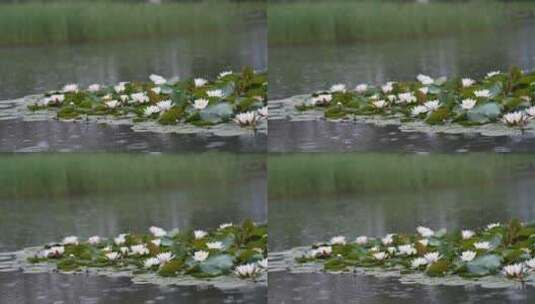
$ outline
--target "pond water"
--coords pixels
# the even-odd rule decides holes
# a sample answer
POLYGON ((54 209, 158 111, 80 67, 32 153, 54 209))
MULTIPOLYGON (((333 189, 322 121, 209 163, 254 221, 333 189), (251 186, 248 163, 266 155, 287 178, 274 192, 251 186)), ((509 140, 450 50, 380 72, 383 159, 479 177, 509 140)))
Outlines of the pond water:
POLYGON ((458 33, 440 37, 408 40, 404 39, 376 42, 364 42, 345 44, 296 45, 278 46, 269 46, 269 96, 272 100, 329 88, 333 83, 345 83, 351 86, 361 83, 381 83, 398 80, 412 80, 420 73, 436 76, 466 75, 473 78, 483 76, 491 70, 508 70, 513 64, 529 70, 535 69, 535 42, 532 38, 535 34, 535 20, 527 20, 520 26, 513 28, 506 28, 493 32, 458 33))
MULTIPOLYGON (((152 224, 168 229, 175 227, 182 229, 212 229, 225 222, 239 223, 245 219, 250 218, 258 222, 266 222, 267 215, 266 204, 265 163, 261 155, 231 155, 223 153, 211 153, 204 155, 145 156, 122 154, 75 154, 37 154, 2 157, 2 166, 5 170, 0 175, 0 179, 4 180, 0 197, 0 251, 4 253, 59 240, 66 235, 76 235, 84 239, 93 235, 109 237, 126 232, 145 232, 152 224), (14 182, 6 186, 5 179, 9 179, 14 182)), ((175 287, 165 291, 156 286, 132 284, 128 279, 77 276, 67 276, 60 274, 40 274, 4 273, 0 272, 0 303, 20 303, 21 298, 27 303, 107 303, 118 298, 123 303, 175 303, 180 300, 195 303, 222 303, 233 300, 251 302, 251 297, 260 303, 265 301, 265 287, 236 290, 222 291, 211 288, 175 287)))
MULTIPOLYGON (((202 35, 195 33, 173 37, 92 43, 33 46, 0 46, 0 100, 12 99, 60 88, 67 83, 78 83, 84 87, 93 83, 110 84, 122 81, 147 80, 149 75, 154 73, 167 77, 178 76, 184 78, 194 76, 212 78, 224 70, 239 70, 247 65, 259 70, 267 69, 266 27, 265 12, 257 11, 243 16, 243 20, 236 20, 236 25, 214 32, 207 32, 202 35)), ((80 125, 56 122, 24 122, 17 120, 0 121, 0 129, 4 134, 0 135, 0 151, 57 151, 61 150, 74 151, 174 151, 218 149, 255 151, 261 149, 265 150, 265 139, 260 135, 258 139, 253 136, 227 138, 166 135, 151 133, 146 134, 130 131, 128 127, 107 127, 80 125)))
MULTIPOLYGON (((344 235, 351 240, 360 235, 383 236, 388 233, 401 232, 413 233, 418 225, 425 225, 436 229, 477 228, 492 222, 505 222, 513 217, 528 221, 535 221, 535 207, 532 202, 535 195, 535 168, 532 157, 513 155, 491 157, 487 155, 393 156, 378 154, 364 158, 370 167, 351 174, 351 169, 343 169, 353 161, 355 169, 365 165, 359 154, 342 156, 343 160, 336 164, 336 154, 326 155, 320 153, 312 156, 293 154, 287 162, 296 163, 292 177, 284 177, 280 169, 284 163, 284 154, 269 160, 269 170, 274 167, 274 176, 270 174, 268 187, 270 195, 269 212, 270 251, 275 252, 327 240, 336 235, 344 235), (285 186, 289 181, 301 175, 301 181, 285 186), (385 185, 382 190, 376 190, 381 181, 385 185), (474 163, 473 168, 468 168, 470 162, 474 163), (372 173, 372 178, 362 177, 372 173)), ((409 285, 404 285, 392 278, 381 278, 347 275, 334 275, 322 273, 304 274, 269 273, 269 298, 276 303, 397 303, 400 298, 409 303, 469 303, 502 303, 506 301, 513 303, 527 303, 527 295, 535 296, 535 289, 520 290, 502 289, 488 291, 479 288, 409 285)))

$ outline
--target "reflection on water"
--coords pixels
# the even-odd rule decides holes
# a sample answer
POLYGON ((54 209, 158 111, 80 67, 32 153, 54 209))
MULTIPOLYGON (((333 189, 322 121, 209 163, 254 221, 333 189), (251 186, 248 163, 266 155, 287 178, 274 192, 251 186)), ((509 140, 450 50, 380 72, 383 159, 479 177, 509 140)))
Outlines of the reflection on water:
POLYGON ((182 35, 175 37, 156 39, 146 39, 112 42, 24 47, 0 47, 0 65, 2 72, 0 76, 0 100, 20 97, 59 88, 66 83, 75 82, 85 86, 92 83, 110 84, 121 81, 144 80, 153 72, 167 77, 175 76, 188 77, 195 75, 206 77, 213 77, 223 70, 231 69, 236 70, 248 65, 260 70, 267 68, 266 32, 265 17, 262 13, 251 16, 247 16, 249 23, 236 22, 240 25, 213 33, 182 35))
POLYGON ((79 122, 43 121, 26 122, 19 120, 0 120, 0 152, 32 152, 55 151, 95 152, 100 151, 112 152, 116 151, 125 152, 179 152, 217 150, 239 152, 265 152, 267 143, 267 136, 263 134, 252 134, 224 137, 211 135, 207 135, 142 132, 135 132, 127 125, 101 125, 93 123, 79 122))
POLYGON ((527 135, 511 137, 507 136, 483 136, 476 134, 438 134, 418 132, 401 132, 397 126, 376 126, 372 124, 356 123, 349 121, 341 122, 321 120, 313 121, 270 120, 269 126, 268 151, 273 152, 326 152, 341 151, 410 152, 496 152, 530 152, 535 150, 535 137, 527 135))
POLYGON ((473 77, 480 77, 490 70, 506 70, 512 65, 517 65, 525 69, 535 69, 535 40, 531 39, 535 36, 535 22, 527 21, 524 25, 514 29, 503 29, 497 32, 487 32, 464 34, 453 34, 448 37, 407 40, 401 39, 383 42, 362 42, 351 44, 304 46, 269 46, 269 55, 270 99, 277 99, 327 88, 333 83, 342 82, 352 86, 358 83, 383 83, 387 81, 413 79, 418 73, 425 73, 433 76, 454 75, 469 75, 473 77))
POLYGON ((5 179, 9 173, 12 182, 2 182, 12 189, 3 189, 0 198, 0 232, 0 251, 10 251, 58 240, 67 235, 77 235, 84 238, 94 235, 109 236, 131 231, 144 231, 153 224, 169 229, 176 227, 184 229, 213 228, 224 222, 240 222, 248 217, 259 222, 266 222, 266 192, 264 160, 262 156, 232 156, 217 154, 209 154, 197 156, 159 156, 143 157, 128 155, 98 155, 94 157, 87 155, 69 157, 66 153, 66 158, 63 166, 61 159, 50 155, 23 156, 6 160, 19 164, 11 167, 4 161, 5 171, 0 178, 5 179))
POLYGON ((535 288, 530 287, 525 289, 516 288, 500 289, 485 289, 478 287, 448 286, 431 286, 400 284, 395 278, 377 278, 368 276, 345 274, 327 274, 323 273, 305 274, 288 274, 284 272, 269 273, 269 284, 268 299, 269 303, 360 303, 373 304, 408 303, 445 304, 456 303, 460 304, 483 303, 501 304, 506 303, 530 303, 529 299, 535 297, 535 288))
POLYGON ((245 290, 222 290, 206 287, 161 287, 150 285, 135 285, 127 278, 114 278, 87 276, 82 274, 76 275, 60 274, 56 273, 48 274, 28 274, 8 272, 0 272, 0 303, 5 304, 23 303, 28 304, 41 304, 46 303, 63 304, 78 303, 91 304, 126 303, 130 304, 167 303, 184 303, 201 304, 224 303, 266 303, 266 287, 258 287, 245 290))

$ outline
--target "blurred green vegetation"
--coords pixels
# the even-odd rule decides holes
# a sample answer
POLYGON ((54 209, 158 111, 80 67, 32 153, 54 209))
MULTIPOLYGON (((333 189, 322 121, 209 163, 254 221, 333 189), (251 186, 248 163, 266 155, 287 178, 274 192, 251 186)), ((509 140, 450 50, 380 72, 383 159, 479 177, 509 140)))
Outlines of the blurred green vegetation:
POLYGON ((462 32, 475 32, 495 29, 505 26, 512 26, 520 20, 535 17, 535 3, 524 1, 515 2, 490 0, 462 1, 431 1, 427 4, 417 3, 413 1, 388 1, 354 0, 311 1, 301 0, 299 1, 285 2, 273 1, 268 7, 269 44, 273 45, 294 44, 338 43, 345 42, 396 39, 406 39, 444 35, 462 32))
POLYGON ((61 197, 71 195, 82 195, 115 192, 141 192, 153 190, 173 189, 204 188, 208 191, 212 185, 217 184, 218 186, 235 183, 259 174, 263 174, 265 163, 263 155, 249 154, 212 153, 169 155, 123 154, 53 154, 41 153, 39 154, 26 154, 4 155, 0 156, 0 197, 15 198, 38 197, 61 197))
POLYGON ((355 154, 306 153, 301 154, 273 154, 268 157, 268 188, 270 200, 316 197, 323 195, 356 195, 370 193, 381 193, 403 191, 423 191, 451 187, 470 187, 476 185, 485 185, 489 187, 499 187, 500 176, 507 176, 526 169, 534 162, 533 155, 514 154, 502 155, 496 154, 438 155, 419 155, 367 153, 355 154))
POLYGON ((233 26, 247 26, 245 16, 249 14, 262 14, 265 10, 265 2, 237 2, 226 0, 218 1, 214 0, 198 2, 164 3, 160 5, 149 4, 145 2, 133 1, 128 2, 103 0, 91 1, 51 1, 8 4, 0 2, 0 45, 14 45, 119 40, 134 38, 159 37, 166 35, 181 34, 201 34, 210 31, 218 31, 233 26))

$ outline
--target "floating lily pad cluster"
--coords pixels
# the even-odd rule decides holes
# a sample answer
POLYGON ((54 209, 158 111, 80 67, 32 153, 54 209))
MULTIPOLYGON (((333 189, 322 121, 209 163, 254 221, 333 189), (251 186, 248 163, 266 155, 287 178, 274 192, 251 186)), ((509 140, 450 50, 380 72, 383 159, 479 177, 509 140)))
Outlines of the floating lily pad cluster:
POLYGON ((229 122, 233 122, 241 126, 255 127, 258 121, 267 117, 267 73, 258 73, 248 67, 238 73, 228 71, 220 73, 216 80, 211 81, 201 78, 182 80, 168 80, 158 75, 150 75, 150 82, 122 82, 112 86, 104 86, 97 84, 90 85, 87 89, 82 89, 76 84, 65 85, 61 90, 47 93, 37 102, 29 106, 29 110, 56 109, 58 119, 74 119, 89 115, 110 115, 118 117, 133 117, 134 122, 153 120, 163 125, 173 125, 182 122, 198 126, 206 126, 229 122))
POLYGON ((329 242, 316 244, 301 257, 296 260, 301 263, 313 262, 322 263, 325 271, 349 271, 353 267, 379 267, 388 270, 400 270, 402 274, 421 272, 432 277, 455 275, 468 278, 481 277, 499 274, 511 279, 522 281, 535 271, 535 224, 524 224, 517 220, 512 220, 507 226, 498 223, 490 224, 483 229, 448 232, 444 229, 437 231, 422 226, 418 227, 416 234, 389 234, 381 238, 373 238, 365 236, 359 236, 353 241, 347 241, 344 236, 333 237, 329 242))
POLYGON ((433 125, 456 123, 466 126, 480 125, 499 122, 509 126, 524 127, 530 119, 535 118, 535 72, 525 73, 518 68, 513 68, 507 73, 496 71, 488 73, 485 78, 478 80, 467 78, 443 78, 434 79, 426 75, 417 75, 417 81, 399 82, 389 82, 381 86, 374 86, 366 84, 358 84, 354 90, 348 90, 344 84, 333 85, 328 91, 323 91, 312 94, 303 104, 297 106, 297 110, 323 109, 326 118, 339 119, 349 117, 353 115, 369 115, 400 116, 403 121, 424 121, 428 124, 433 125))
POLYGON ((65 237, 62 242, 45 246, 34 256, 28 259, 33 263, 51 262, 56 264, 59 271, 76 271, 86 268, 109 268, 119 270, 132 270, 136 273, 154 273, 163 277, 175 277, 183 275, 188 275, 198 278, 207 278, 228 275, 232 275, 242 278, 255 278, 267 269, 267 230, 266 225, 258 225, 247 219, 241 225, 223 224, 217 229, 211 232, 200 230, 179 232, 178 230, 167 231, 158 227, 150 227, 150 234, 121 234, 111 239, 104 239, 98 236, 94 236, 85 241, 81 241, 77 236, 71 236, 65 237))

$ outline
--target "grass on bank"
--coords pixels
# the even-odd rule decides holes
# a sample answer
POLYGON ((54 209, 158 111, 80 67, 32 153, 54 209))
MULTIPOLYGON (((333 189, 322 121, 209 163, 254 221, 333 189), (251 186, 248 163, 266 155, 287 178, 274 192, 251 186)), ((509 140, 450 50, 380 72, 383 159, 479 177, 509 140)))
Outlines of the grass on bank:
POLYGON ((159 37, 165 35, 193 33, 200 33, 223 30, 231 26, 248 26, 244 22, 244 15, 262 12, 266 4, 255 2, 237 3, 225 1, 212 1, 197 3, 170 3, 159 5, 139 3, 95 2, 84 1, 76 2, 31 3, 13 4, 0 4, 0 45, 19 45, 53 43, 119 40, 140 37, 159 37))
POLYGON ((308 1, 302 0, 290 3, 273 3, 269 5, 268 12, 269 41, 271 45, 349 42, 358 41, 398 39, 407 39, 465 32, 474 32, 494 29, 507 25, 511 25, 528 16, 535 17, 535 2, 517 2, 507 3, 493 0, 483 1, 455 2, 451 3, 437 2, 428 4, 391 2, 382 0, 376 1, 367 0, 357 1, 336 0, 330 1, 308 1))

